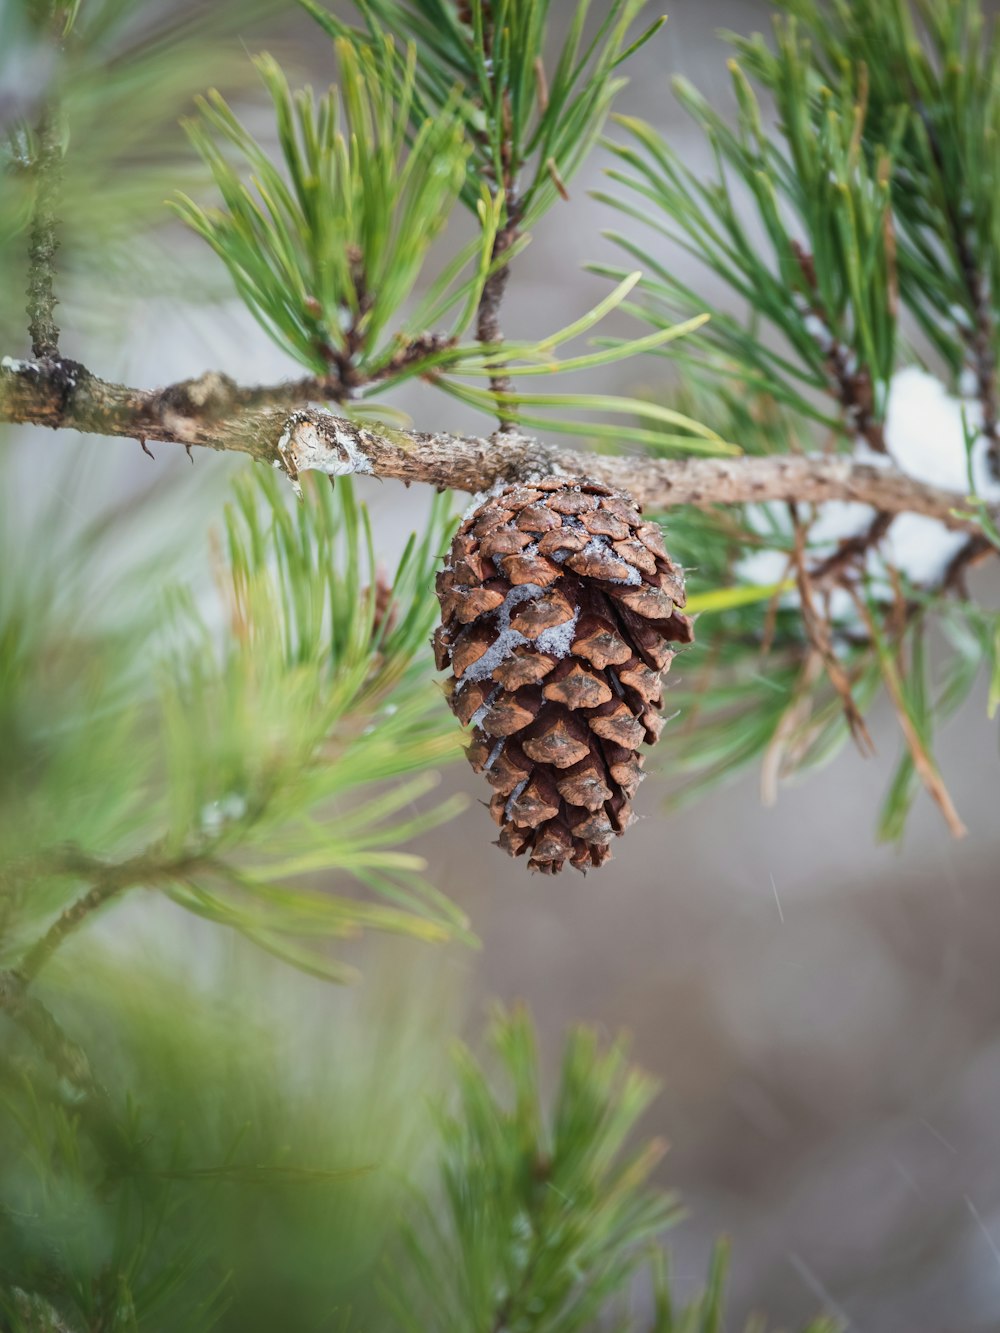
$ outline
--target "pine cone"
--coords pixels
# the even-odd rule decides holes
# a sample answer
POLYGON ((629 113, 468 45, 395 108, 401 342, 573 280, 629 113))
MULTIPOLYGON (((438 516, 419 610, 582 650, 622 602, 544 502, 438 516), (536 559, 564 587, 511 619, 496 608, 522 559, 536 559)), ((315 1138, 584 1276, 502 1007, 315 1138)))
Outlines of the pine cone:
POLYGON ((502 831, 497 844, 514 856, 529 852, 529 868, 555 874, 568 861, 579 869, 602 865, 610 856, 610 841, 632 822, 631 800, 643 776, 638 746, 660 737, 661 678, 674 654, 669 644, 691 642, 692 622, 676 608, 686 604, 682 576, 666 552, 658 524, 644 521, 634 501, 597 483, 552 479, 511 486, 483 502, 458 530, 447 565, 436 580, 443 621, 433 640, 438 669, 450 666, 454 675, 447 685, 450 706, 461 722, 475 727, 467 753, 475 772, 484 772, 494 791, 489 810, 502 831))

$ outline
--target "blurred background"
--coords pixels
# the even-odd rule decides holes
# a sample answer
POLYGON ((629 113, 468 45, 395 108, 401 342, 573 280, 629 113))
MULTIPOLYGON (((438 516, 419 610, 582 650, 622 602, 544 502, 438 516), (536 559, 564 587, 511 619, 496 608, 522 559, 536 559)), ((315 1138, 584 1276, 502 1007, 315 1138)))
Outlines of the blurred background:
MULTIPOLYGON (((600 874, 534 880, 495 848, 479 781, 459 763, 444 776, 447 787, 467 792, 474 805, 423 845, 431 879, 468 912, 482 951, 360 943, 361 995, 335 991, 322 1000, 332 1025, 363 1009, 390 975, 439 1000, 440 1024, 475 1039, 490 1000, 525 998, 537 1018, 546 1055, 555 1058, 566 1026, 578 1019, 633 1033, 637 1059, 663 1082, 643 1128, 670 1140, 661 1178, 682 1192, 690 1217, 671 1237, 679 1290, 701 1285, 712 1238, 724 1231, 735 1243, 729 1328, 755 1308, 789 1324, 826 1305, 858 1331, 968 1333, 1000 1327, 1000 835, 996 727, 985 720, 986 683, 940 736, 937 758, 970 835, 952 843, 933 804, 921 796, 901 849, 874 844, 875 813, 902 745, 893 718, 878 709, 869 721, 879 754, 868 761, 846 747, 835 762, 764 809, 752 771, 695 806, 668 812, 657 776, 641 788, 639 821, 600 874)), ((66 293, 64 349, 104 376, 153 387, 214 367, 250 384, 296 373, 227 292, 220 268, 218 303, 184 300, 185 280, 113 294, 114 326, 89 317, 66 293)), ((551 211, 513 273, 503 319, 508 336, 535 334, 582 314, 607 288, 580 266, 612 255, 601 228, 619 225, 587 192, 600 186, 606 160, 598 151, 573 181, 570 201, 551 211)), ((768 30, 768 6, 746 0, 674 0, 666 29, 635 58, 619 107, 653 122, 695 166, 705 147, 673 103, 668 78, 681 71, 720 106, 731 97, 718 29, 768 30)), ((129 441, 87 443, 105 493, 125 497, 177 473, 190 511, 211 514, 239 460, 177 457, 164 445, 153 464, 129 441)), ((81 447, 76 439, 23 430, 8 436, 20 505, 64 501, 67 524, 78 521, 87 501, 64 480, 81 447)), ((290 10, 256 23, 246 49, 271 49, 304 78, 322 87, 333 69, 327 45, 306 17, 290 10)), ((426 497, 374 481, 364 488, 387 567, 423 511, 426 497)), ((415 389, 392 400, 424 428, 490 429, 450 399, 415 389)), ((182 276, 189 259, 199 275, 205 258, 197 241, 171 229, 162 248, 182 276)), ((648 388, 642 364, 604 369, 601 388, 648 388)), ((144 909, 127 904, 102 927, 119 941, 144 909)), ((248 91, 239 108, 261 135, 267 132, 266 114, 248 91)), ((199 938, 197 928, 165 911, 163 929, 199 938)), ((651 769, 670 770, 669 727, 651 769)), ((710 274, 696 273, 690 284, 723 299, 710 274)), ((997 587, 986 579, 977 591, 995 604, 997 587)), ((688 262, 664 246, 665 263, 688 262)))

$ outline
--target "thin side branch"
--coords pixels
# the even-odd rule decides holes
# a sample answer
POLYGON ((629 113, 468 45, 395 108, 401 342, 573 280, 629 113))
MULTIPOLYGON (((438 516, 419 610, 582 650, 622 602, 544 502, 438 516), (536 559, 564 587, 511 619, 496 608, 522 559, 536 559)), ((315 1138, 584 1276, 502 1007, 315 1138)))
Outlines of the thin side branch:
POLYGON ((76 429, 85 433, 237 451, 290 473, 315 469, 332 476, 360 473, 473 493, 486 490, 498 480, 524 480, 547 475, 589 477, 630 493, 639 504, 655 512, 686 504, 698 507, 776 501, 820 504, 833 500, 857 501, 888 513, 916 512, 936 519, 950 529, 983 535, 964 495, 919 483, 891 466, 859 464, 844 456, 777 455, 667 460, 574 453, 516 434, 483 438, 398 430, 382 425, 376 431, 320 408, 308 407, 292 412, 259 403, 284 403, 286 388, 240 388, 225 376, 211 374, 152 392, 103 381, 69 361, 4 362, 0 367, 0 421, 76 429))
POLYGON ((814 257, 793 240, 792 253, 810 289, 811 297, 807 312, 823 330, 821 346, 825 355, 830 392, 840 404, 846 425, 878 453, 887 453, 883 424, 875 414, 875 397, 870 375, 867 368, 858 365, 857 359, 835 334, 825 310, 820 302, 814 257))
MULTIPOLYGON (((916 772, 929 794, 938 806, 953 838, 963 838, 968 831, 961 818, 939 771, 923 739, 916 728, 906 703, 896 664, 886 652, 879 651, 878 655, 882 678, 894 708, 916 772)), ((868 606, 854 588, 848 588, 859 614, 867 625, 872 642, 879 646, 880 636, 868 606)))
MULTIPOLYGON (((477 340, 491 350, 495 350, 504 342, 499 313, 510 277, 510 265, 505 261, 489 277, 484 285, 477 313, 477 340)), ((516 200, 509 194, 506 202, 507 220, 495 237, 492 253, 493 262, 505 254, 512 246, 518 235, 516 200)), ((496 394, 511 393, 512 379, 501 369, 489 377, 490 390, 496 394)), ((514 424, 500 413, 500 430, 507 434, 515 430, 514 424)))
POLYGON ((892 523, 893 515, 881 511, 876 513, 867 528, 862 533, 840 540, 836 551, 809 570, 813 582, 820 583, 839 580, 849 569, 862 567, 870 551, 878 546, 887 533, 892 523))
POLYGON ((811 647, 819 655, 828 678, 840 699, 844 715, 852 737, 862 756, 874 755, 875 747, 865 722, 854 700, 852 680, 838 658, 832 641, 830 624, 817 608, 813 590, 813 581, 806 562, 806 540, 807 526, 799 519, 796 507, 793 503, 790 507, 795 536, 794 560, 804 628, 811 647))
POLYGON ((62 152, 57 111, 49 105, 43 110, 36 130, 37 146, 33 169, 36 179, 36 191, 28 242, 27 318, 33 354, 37 358, 58 357, 60 329, 55 320, 55 257, 59 243, 57 234, 58 220, 57 214, 62 172, 62 152))
POLYGON ((86 1055, 80 1046, 65 1034, 53 1016, 43 1004, 28 993, 24 979, 16 971, 0 971, 0 1011, 4 1013, 33 1039, 58 1074, 74 1087, 87 1094, 94 1094, 98 1089, 86 1055))
MULTIPOLYGON (((509 94, 505 94, 502 113, 503 129, 499 168, 493 163, 482 173, 493 185, 503 189, 505 220, 494 239, 490 262, 495 263, 510 250, 518 236, 521 211, 515 185, 519 163, 514 161, 514 145, 511 129, 511 111, 509 94)), ((492 351, 504 342, 499 314, 510 277, 509 263, 504 261, 490 275, 483 287, 477 313, 477 340, 492 351)), ((487 58, 492 59, 495 23, 491 7, 484 5, 482 17, 484 48, 487 58)), ((500 365, 490 378, 490 390, 496 394, 511 393, 512 380, 500 365)), ((499 430, 504 433, 515 433, 516 428, 512 420, 498 408, 499 430)), ((460 20, 474 27, 474 17, 464 4, 460 9, 460 20)), ((481 142, 486 143, 486 136, 480 136, 481 142)))
POLYGON ((976 262, 973 252, 964 235, 959 231, 957 238, 958 252, 963 275, 974 311, 974 324, 972 330, 963 330, 973 370, 982 414, 982 435, 987 440, 988 460, 994 476, 1000 476, 1000 409, 998 401, 994 319, 992 302, 987 282, 976 262))
POLYGON ((15 970, 25 988, 31 984, 66 939, 88 920, 90 916, 127 890, 142 885, 148 885, 180 878, 202 863, 202 858, 191 855, 164 861, 159 849, 153 846, 138 855, 120 863, 106 863, 70 849, 56 860, 52 869, 61 874, 72 874, 91 881, 91 887, 60 914, 45 933, 26 953, 15 970))
MULTIPOLYGON (((982 413, 981 433, 987 441, 987 458, 994 476, 1000 477, 1000 409, 998 405, 996 333, 992 292, 979 263, 958 203, 945 187, 945 209, 961 276, 969 297, 973 321, 972 328, 961 330, 968 351, 982 413)), ((944 155, 936 128, 926 107, 920 102, 918 110, 934 160, 943 182, 947 181, 944 155)))

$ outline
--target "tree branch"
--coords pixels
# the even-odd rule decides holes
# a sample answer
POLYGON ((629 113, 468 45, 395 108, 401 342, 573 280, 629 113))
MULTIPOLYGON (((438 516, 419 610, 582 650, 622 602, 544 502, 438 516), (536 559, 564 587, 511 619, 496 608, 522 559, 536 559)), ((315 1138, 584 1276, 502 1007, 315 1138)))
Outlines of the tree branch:
POLYGON ((923 738, 915 725, 905 698, 897 664, 889 653, 881 648, 881 636, 867 604, 854 588, 849 587, 848 591, 860 616, 867 626, 871 642, 876 645, 878 661, 885 686, 893 705, 915 769, 926 789, 939 808, 953 837, 962 839, 968 832, 957 810, 923 738))
POLYGON ((154 845, 138 855, 120 863, 106 863, 69 848, 54 861, 53 870, 62 875, 73 874, 92 881, 91 887, 80 897, 64 909, 41 938, 26 953, 15 970, 25 986, 30 984, 68 936, 75 932, 93 913, 130 888, 178 879, 203 863, 204 858, 192 853, 165 861, 159 848, 154 845))
POLYGON ((836 335, 825 310, 820 302, 814 257, 793 239, 791 246, 792 252, 810 290, 811 298, 805 309, 824 331, 820 344, 826 360, 830 392, 840 404, 847 427, 865 440, 871 449, 884 455, 887 451, 883 424, 875 415, 875 399, 869 371, 857 365, 857 359, 836 335))
MULTIPOLYGON (((518 237, 521 208, 517 196, 515 182, 520 163, 514 161, 515 148, 511 131, 511 109, 509 93, 505 93, 502 106, 502 138, 499 171, 491 164, 486 166, 482 174, 496 188, 503 189, 505 222, 495 235, 491 255, 491 264, 495 264, 509 251, 518 237)), ((494 351, 504 342, 499 314, 510 277, 510 263, 504 260, 487 278, 482 291, 477 312, 476 331, 477 340, 486 348, 494 351)), ((494 17, 490 6, 484 4, 482 16, 484 52, 491 64, 494 35, 494 17)), ((490 390, 497 395, 512 392, 512 380, 499 365, 489 379, 490 390)), ((516 426, 499 405, 502 400, 497 398, 499 428, 504 434, 516 433, 516 426)), ((474 29, 474 17, 468 5, 460 4, 459 19, 474 29)), ((488 149, 488 136, 481 132, 477 137, 482 145, 488 149)))
MULTIPOLYGON (((487 278, 482 291, 477 313, 477 340, 490 350, 497 350, 504 340, 498 313, 510 278, 510 264, 505 261, 487 278)), ((507 220, 494 239, 491 261, 495 262, 511 248, 518 236, 518 206, 512 190, 506 200, 507 220)), ((501 368, 490 376, 490 390, 496 394, 506 394, 512 391, 512 380, 501 368)), ((501 432, 513 433, 517 427, 501 413, 499 419, 501 432)))
POLYGON ((890 528, 894 515, 878 510, 864 532, 840 540, 836 551, 813 567, 810 571, 810 577, 817 584, 841 578, 851 567, 862 567, 870 549, 877 547, 890 528))
POLYGON ((888 513, 914 512, 937 519, 949 529, 981 536, 982 528, 968 513, 968 497, 917 482, 891 466, 860 465, 846 456, 777 455, 667 460, 574 453, 515 434, 483 438, 399 430, 382 425, 376 431, 317 407, 286 411, 295 386, 242 388, 215 372, 160 390, 146 391, 100 380, 78 364, 63 360, 16 362, 6 358, 0 366, 0 421, 68 428, 88 433, 242 452, 262 462, 285 469, 294 480, 299 471, 316 470, 332 476, 360 473, 470 492, 485 490, 499 480, 523 480, 544 475, 586 476, 630 493, 637 502, 654 511, 685 505, 700 507, 778 501, 818 504, 833 500, 858 501, 888 513))
POLYGON ((963 233, 959 230, 955 235, 961 269, 973 309, 974 326, 971 330, 961 330, 969 352, 982 414, 981 432, 987 442, 988 460, 994 476, 1000 476, 1000 410, 998 406, 995 337, 992 303, 987 283, 976 262, 974 254, 963 233))
POLYGON ((992 293, 979 264, 962 213, 959 201, 950 190, 945 158, 937 130, 926 106, 918 100, 917 108, 943 188, 944 210, 953 241, 960 274, 968 295, 971 308, 972 327, 959 329, 970 357, 982 414, 981 432, 987 443, 987 458, 994 476, 1000 478, 1000 408, 997 395, 996 338, 992 293))
POLYGON ((27 984, 18 973, 8 970, 0 971, 0 1011, 4 1012, 33 1039, 57 1072, 75 1087, 88 1094, 96 1092, 96 1086, 86 1054, 77 1044, 65 1035, 53 1016, 41 1002, 27 993, 27 984))
POLYGON ((55 320, 54 260, 59 243, 57 235, 57 213, 62 171, 62 152, 57 113, 54 107, 48 106, 42 111, 36 131, 37 150, 33 168, 36 179, 36 191, 28 241, 28 273, 26 310, 33 354, 36 358, 57 357, 59 348, 59 328, 55 320))

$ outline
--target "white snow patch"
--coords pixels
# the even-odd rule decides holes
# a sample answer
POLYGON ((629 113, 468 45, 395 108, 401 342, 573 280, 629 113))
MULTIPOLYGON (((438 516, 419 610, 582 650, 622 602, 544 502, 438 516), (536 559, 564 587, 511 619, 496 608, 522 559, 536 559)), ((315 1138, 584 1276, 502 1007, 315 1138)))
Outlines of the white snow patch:
POLYGON ((529 641, 522 634, 509 628, 512 611, 523 602, 542 594, 544 590, 539 585, 523 584, 511 588, 502 604, 497 611, 497 620, 498 637, 482 656, 465 671, 461 679, 462 686, 469 682, 488 678, 497 667, 510 657, 514 648, 529 641))
MULTIPOLYGON (((902 514, 895 518, 882 545, 885 562, 904 572, 911 582, 918 585, 931 585, 942 577, 949 562, 963 547, 969 538, 967 534, 950 530, 936 520, 924 515, 914 514, 902 514)), ((870 563, 875 564, 876 556, 870 563)))
POLYGON ((490 753, 483 768, 483 772, 490 772, 494 766, 503 748, 504 742, 503 738, 497 740, 490 753))
MULTIPOLYGON (((981 410, 977 402, 950 394, 943 382, 916 366, 906 368, 894 374, 889 391, 886 425, 886 441, 889 452, 898 467, 916 480, 965 493, 968 489, 968 468, 963 425, 963 413, 971 430, 976 431, 981 424, 981 410)), ((988 500, 1000 499, 1000 482, 991 476, 987 463, 987 442, 979 437, 972 446, 972 473, 977 492, 988 500)))
POLYGON ((511 588, 502 604, 496 611, 498 636, 484 654, 464 672, 458 687, 460 691, 468 682, 486 679, 513 654, 515 648, 533 643, 542 651, 558 657, 564 657, 570 650, 579 614, 578 609, 570 620, 544 631, 533 641, 509 626, 514 609, 522 603, 544 595, 545 589, 536 584, 522 584, 511 588))
MULTIPOLYGON (((966 495, 969 491, 970 455, 972 480, 977 494, 990 501, 1000 500, 1000 482, 991 475, 987 460, 987 441, 979 435, 967 453, 964 421, 974 433, 981 423, 981 408, 977 402, 950 394, 940 380, 918 367, 908 367, 894 374, 890 387, 886 423, 886 447, 897 466, 914 479, 966 495)), ((941 578, 948 564, 966 542, 965 534, 954 532, 932 518, 915 514, 902 514, 894 520, 882 549, 887 560, 916 584, 930 584, 941 578)), ((883 564, 875 557, 872 570, 880 570, 883 564)))
POLYGON ((822 592, 822 601, 823 607, 831 622, 840 626, 845 630, 850 629, 861 631, 866 627, 851 594, 844 587, 835 587, 822 592))
POLYGON ((857 502, 832 501, 823 506, 816 521, 811 530, 810 539, 820 546, 836 542, 862 533, 869 527, 876 513, 872 507, 857 502))
POLYGON ((754 586, 768 586, 779 583, 788 577, 789 559, 786 552, 775 549, 758 549, 738 560, 735 572, 741 581, 754 586))
POLYGON ((580 613, 578 606, 570 620, 549 628, 541 632, 534 641, 538 650, 561 660, 570 653, 580 613))
MULTIPOLYGON (((611 549, 609 545, 609 539, 602 534, 591 538, 586 547, 579 553, 583 556, 597 560, 606 565, 612 562, 617 563, 628 563, 621 560, 611 549)), ((638 586, 642 581, 641 575, 638 569, 628 565, 629 575, 623 579, 604 574, 599 575, 602 581, 622 586, 638 586)))
POLYGON ((821 351, 827 353, 831 351, 834 345, 834 340, 829 330, 823 320, 813 313, 808 313, 803 320, 803 326, 806 332, 817 344, 821 351))
POLYGON ((469 725, 473 727, 479 727, 492 707, 500 690, 500 686, 497 685, 472 716, 469 725))
POLYGON ((520 795, 528 784, 529 778, 525 778, 513 789, 506 803, 504 813, 505 819, 511 820, 513 807, 520 795))
POLYGON ((29 370, 37 369, 32 362, 16 359, 9 356, 4 356, 0 362, 0 368, 16 374, 25 372, 29 370))
POLYGON ((220 799, 206 804, 201 811, 200 822, 202 832, 209 837, 218 836, 227 824, 243 819, 247 811, 247 803, 244 797, 237 793, 229 793, 220 799))
POLYGON ((470 519, 485 502, 500 495, 510 485, 509 481, 499 478, 489 488, 474 494, 468 506, 461 516, 460 523, 463 523, 470 519))

